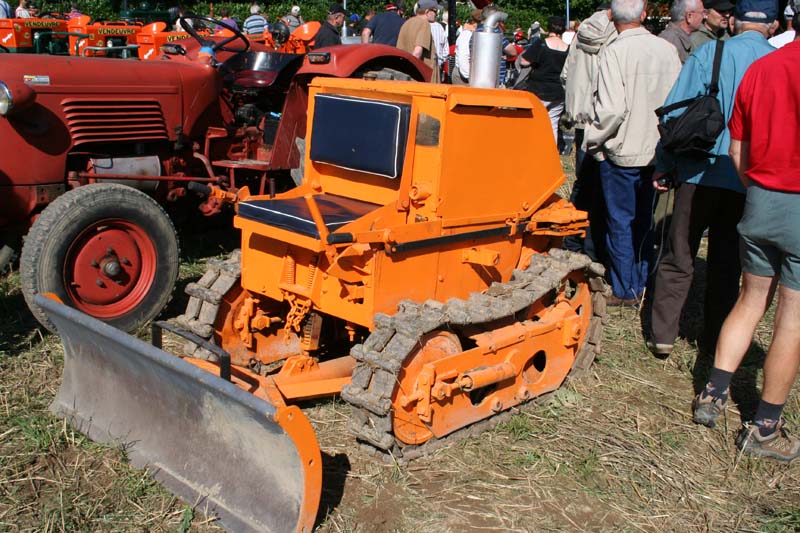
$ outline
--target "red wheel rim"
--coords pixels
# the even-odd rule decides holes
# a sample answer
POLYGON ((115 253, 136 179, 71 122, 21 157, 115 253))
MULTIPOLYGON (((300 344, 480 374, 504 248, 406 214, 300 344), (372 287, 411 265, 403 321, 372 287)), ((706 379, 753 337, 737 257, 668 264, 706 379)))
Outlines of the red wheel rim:
POLYGON ((119 317, 135 309, 147 295, 153 283, 156 269, 156 252, 154 244, 145 231, 136 224, 120 219, 105 219, 93 223, 78 235, 69 246, 64 263, 64 286, 67 294, 76 308, 97 318, 108 319, 119 317))

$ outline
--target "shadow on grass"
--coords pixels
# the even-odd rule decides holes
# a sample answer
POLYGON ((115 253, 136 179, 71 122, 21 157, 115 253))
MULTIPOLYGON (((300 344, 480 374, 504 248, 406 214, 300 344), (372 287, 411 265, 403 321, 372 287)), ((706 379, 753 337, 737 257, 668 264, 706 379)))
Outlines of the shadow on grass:
POLYGON ((323 475, 321 501, 316 520, 315 527, 322 523, 341 503, 343 496, 347 475, 351 470, 351 466, 350 461, 347 455, 343 453, 339 453, 332 455, 322 451, 323 475))
MULTIPOLYGON (((199 212, 194 204, 174 207, 170 212, 180 239, 181 251, 181 265, 193 268, 203 260, 211 256, 224 256, 240 246, 240 231, 233 226, 233 212, 229 209, 219 214, 206 217, 199 212)), ((181 276, 176 283, 171 300, 159 315, 160 319, 171 318, 181 314, 185 311, 189 298, 185 291, 187 285, 200 278, 202 271, 195 275, 181 276)))
POLYGON ((175 214, 175 227, 180 237, 181 249, 181 262, 190 263, 209 256, 232 251, 240 246, 240 230, 233 227, 233 212, 229 208, 222 213, 206 217, 197 212, 175 214))
MULTIPOLYGON (((32 340, 40 337, 34 333, 40 326, 29 310, 21 292, 16 291, 9 293, 0 293, 0 313, 4 317, 0 324, 0 354, 9 355, 15 354, 29 348, 32 340)), ((46 333, 43 328, 41 333, 46 333)))
MULTIPOLYGON (((692 382, 695 393, 699 393, 706 385, 714 360, 714 352, 718 331, 710 332, 709 327, 718 328, 706 323, 704 319, 705 295, 707 276, 707 263, 704 258, 700 257, 695 259, 693 280, 681 316, 679 326, 679 337, 696 347, 695 363, 692 367, 692 382)), ((762 368, 766 354, 764 349, 757 343, 753 343, 733 378, 731 385, 730 398, 738 406, 743 420, 751 419, 755 412, 760 396, 757 386, 758 371, 762 368)), ((651 326, 651 311, 652 301, 648 298, 642 313, 641 331, 644 339, 648 337, 651 326)), ((652 290, 652 284, 647 290, 652 290)))

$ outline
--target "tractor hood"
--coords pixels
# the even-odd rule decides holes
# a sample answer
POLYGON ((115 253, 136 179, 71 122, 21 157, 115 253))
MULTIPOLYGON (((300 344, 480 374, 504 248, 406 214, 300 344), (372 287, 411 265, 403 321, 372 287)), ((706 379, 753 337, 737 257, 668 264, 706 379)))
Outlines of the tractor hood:
POLYGON ((10 122, 30 122, 35 116, 38 130, 46 129, 46 125, 57 127, 56 123, 45 118, 55 119, 66 127, 70 147, 88 143, 128 140, 176 139, 177 129, 190 136, 198 130, 198 118, 211 108, 216 108, 222 79, 213 67, 184 60, 143 61, 105 58, 90 58, 32 55, 2 54, 0 58, 0 80, 8 85, 25 85, 35 93, 35 106, 8 116, 10 122), (119 116, 116 126, 103 129, 98 124, 110 125, 119 116))

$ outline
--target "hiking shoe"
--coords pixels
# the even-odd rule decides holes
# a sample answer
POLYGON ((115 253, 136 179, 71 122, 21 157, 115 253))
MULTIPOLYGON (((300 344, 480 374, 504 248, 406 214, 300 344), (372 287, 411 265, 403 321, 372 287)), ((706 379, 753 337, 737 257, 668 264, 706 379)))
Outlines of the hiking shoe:
POLYGON ((724 410, 726 402, 721 398, 716 398, 711 395, 705 395, 703 391, 693 398, 692 407, 693 414, 692 418, 693 422, 712 428, 714 427, 718 418, 724 410))
POLYGON ((775 431, 767 436, 761 436, 758 425, 750 423, 745 423, 736 440, 737 446, 742 453, 758 457, 769 458, 788 463, 800 457, 800 439, 789 434, 784 428, 784 422, 782 419, 776 426, 775 431))
POLYGON ((655 356, 659 358, 665 358, 670 355, 670 354, 673 349, 674 345, 666 343, 657 343, 652 340, 646 340, 645 342, 646 346, 651 353, 655 356))

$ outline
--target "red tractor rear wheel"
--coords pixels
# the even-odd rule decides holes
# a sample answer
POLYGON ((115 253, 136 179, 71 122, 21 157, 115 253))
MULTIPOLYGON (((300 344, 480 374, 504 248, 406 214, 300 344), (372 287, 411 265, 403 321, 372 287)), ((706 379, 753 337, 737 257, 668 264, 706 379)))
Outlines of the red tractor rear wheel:
POLYGON ((53 326, 31 301, 36 293, 54 293, 67 304, 126 331, 135 330, 156 316, 170 300, 178 272, 179 252, 175 230, 167 214, 152 198, 133 188, 117 184, 92 184, 75 189, 59 197, 42 212, 27 236, 20 260, 21 283, 24 296, 35 317, 52 332, 53 326))

